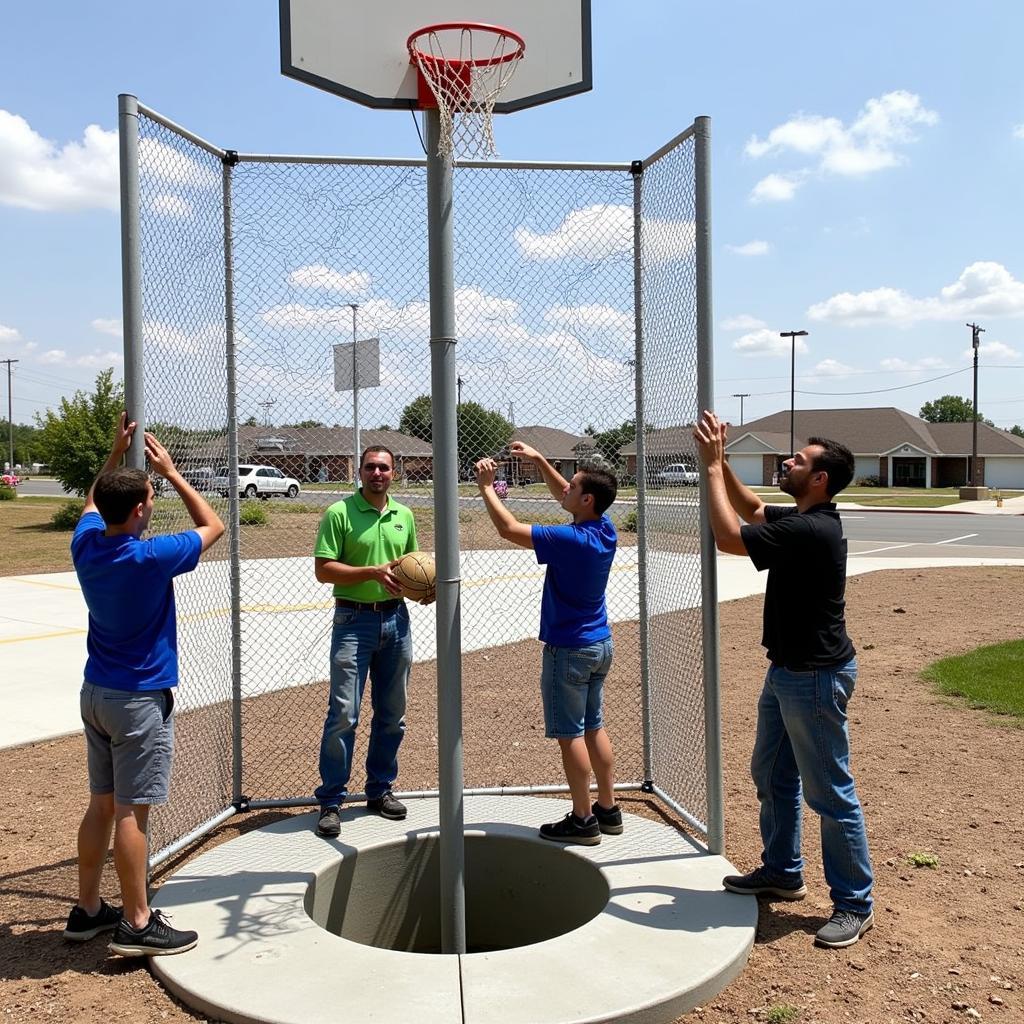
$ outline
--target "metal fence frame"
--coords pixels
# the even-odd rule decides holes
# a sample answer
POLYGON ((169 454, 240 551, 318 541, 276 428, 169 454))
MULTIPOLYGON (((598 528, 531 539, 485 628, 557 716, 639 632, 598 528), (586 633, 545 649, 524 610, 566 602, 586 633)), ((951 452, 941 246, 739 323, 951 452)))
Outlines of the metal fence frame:
MULTIPOLYGON (((226 430, 230 476, 228 527, 230 608, 230 791, 217 813, 173 830, 150 860, 151 867, 163 862, 234 815, 261 808, 313 805, 312 797, 248 800, 243 792, 241 561, 239 530, 237 381, 235 375, 235 297, 234 288, 233 169, 245 163, 425 167, 425 159, 406 159, 263 155, 237 152, 215 146, 127 95, 119 98, 121 152, 122 267, 125 334, 125 387, 130 416, 144 427, 142 258, 140 254, 139 115, 222 162, 224 334, 227 415, 226 430)), ((643 777, 618 784, 618 790, 649 793, 684 820, 714 854, 723 852, 724 840, 718 649, 718 621, 715 547, 701 491, 698 537, 701 598, 701 735, 687 738, 702 745, 704 807, 690 807, 665 779, 656 750, 658 733, 677 727, 652 696, 651 626, 648 604, 648 584, 652 571, 646 430, 636 431, 637 528, 641 715, 643 731, 643 777)), ((701 118, 646 159, 623 163, 566 163, 523 161, 464 162, 458 168, 607 172, 633 177, 633 276, 635 339, 635 405, 637 425, 649 423, 645 378, 647 320, 645 316, 645 173, 685 149, 692 150, 695 283, 685 300, 694 306, 697 377, 693 409, 711 408, 712 381, 711 236, 710 229, 710 120, 701 118)), ((500 793, 517 794, 568 792, 567 785, 525 785, 464 788, 465 795, 500 793)), ((438 796, 436 789, 401 793, 405 797, 438 796)), ((131 454, 141 463, 140 445, 131 454)))

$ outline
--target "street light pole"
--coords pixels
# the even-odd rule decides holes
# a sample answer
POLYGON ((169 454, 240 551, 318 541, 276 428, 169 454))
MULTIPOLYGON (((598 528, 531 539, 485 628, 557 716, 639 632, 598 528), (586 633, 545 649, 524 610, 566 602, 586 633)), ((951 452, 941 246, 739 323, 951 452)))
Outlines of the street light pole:
POLYGON ((791 341, 791 396, 790 419, 790 459, 795 455, 795 432, 794 428, 795 420, 795 341, 797 337, 807 336, 809 332, 805 330, 780 332, 780 337, 789 337, 791 341))
POLYGON ((736 397, 740 399, 740 425, 742 426, 744 422, 743 402, 746 397, 750 397, 750 393, 735 393, 731 396, 736 397))
POLYGON ((980 335, 985 329, 975 324, 965 324, 972 329, 973 365, 973 409, 972 432, 972 455, 970 481, 972 487, 979 486, 977 469, 978 461, 977 429, 978 421, 978 368, 980 335))

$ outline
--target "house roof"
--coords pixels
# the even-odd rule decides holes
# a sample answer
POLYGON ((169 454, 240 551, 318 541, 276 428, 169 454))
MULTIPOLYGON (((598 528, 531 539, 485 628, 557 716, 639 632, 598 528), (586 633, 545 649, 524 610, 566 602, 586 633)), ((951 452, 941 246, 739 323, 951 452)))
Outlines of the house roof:
MULTIPOLYGON (((824 436, 840 441, 858 455, 876 455, 886 453, 901 445, 910 444, 929 455, 968 455, 972 449, 972 423, 929 423, 902 410, 886 407, 876 408, 797 410, 794 417, 795 444, 798 449, 806 445, 810 436, 824 436)), ((768 450, 780 454, 789 454, 789 409, 746 423, 741 427, 731 426, 728 451, 743 437, 752 436, 764 443, 768 450)), ((1024 455, 1024 439, 979 422, 978 427, 978 456, 1009 455, 1024 455)))
POLYGON ((511 436, 510 441, 519 441, 534 448, 548 460, 574 460, 578 458, 577 447, 589 443, 589 447, 593 446, 592 439, 587 436, 576 435, 559 429, 539 425, 518 427, 511 436))
MULTIPOLYGON (((353 455, 354 433, 351 427, 271 427, 242 425, 238 429, 239 458, 243 460, 258 460, 262 457, 290 453, 308 456, 349 456, 353 455)), ((360 445, 363 450, 372 445, 381 445, 390 449, 399 457, 432 457, 432 445, 413 436, 391 430, 360 429, 360 445)), ((190 461, 224 459, 227 446, 226 434, 213 439, 198 449, 188 453, 190 461)))
MULTIPOLYGON (((695 457, 696 445, 692 434, 694 427, 690 424, 651 429, 645 435, 645 453, 648 458, 654 456, 658 457, 679 458, 686 456, 695 457)), ((619 452, 621 456, 636 455, 637 446, 635 440, 619 448, 619 452)))

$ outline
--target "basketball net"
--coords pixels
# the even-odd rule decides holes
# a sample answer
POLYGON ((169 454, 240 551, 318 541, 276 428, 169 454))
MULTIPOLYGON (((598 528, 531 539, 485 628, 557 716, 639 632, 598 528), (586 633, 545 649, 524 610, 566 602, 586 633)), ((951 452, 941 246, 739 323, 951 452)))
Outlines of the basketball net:
POLYGON ((411 60, 420 72, 420 106, 437 106, 440 123, 438 155, 458 159, 489 159, 497 155, 493 131, 493 116, 495 103, 512 78, 525 50, 524 40, 507 30, 491 26, 466 24, 434 26, 413 35, 408 43, 411 60))

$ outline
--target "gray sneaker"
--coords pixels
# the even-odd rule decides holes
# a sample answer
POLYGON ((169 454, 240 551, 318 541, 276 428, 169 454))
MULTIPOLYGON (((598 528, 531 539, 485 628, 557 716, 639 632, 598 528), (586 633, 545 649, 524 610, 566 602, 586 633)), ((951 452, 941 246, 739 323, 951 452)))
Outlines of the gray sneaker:
POLYGON ((733 892, 745 894, 762 895, 779 899, 793 901, 801 900, 806 896, 807 890, 801 879, 796 886, 786 886, 772 880, 765 868, 762 866, 744 875, 729 875, 722 880, 724 888, 733 892))
POLYGON ((328 805, 321 810, 317 825, 317 833, 322 836, 329 837, 337 837, 340 833, 341 827, 339 810, 341 809, 336 805, 328 805))
POLYGON ((856 943, 863 934, 873 927, 873 913, 861 914, 847 910, 835 910, 830 919, 816 934, 815 944, 827 948, 843 948, 856 943))
POLYGON ((379 797, 368 799, 366 805, 368 810, 390 820, 404 820, 407 815, 407 807, 397 799, 389 789, 379 797))

